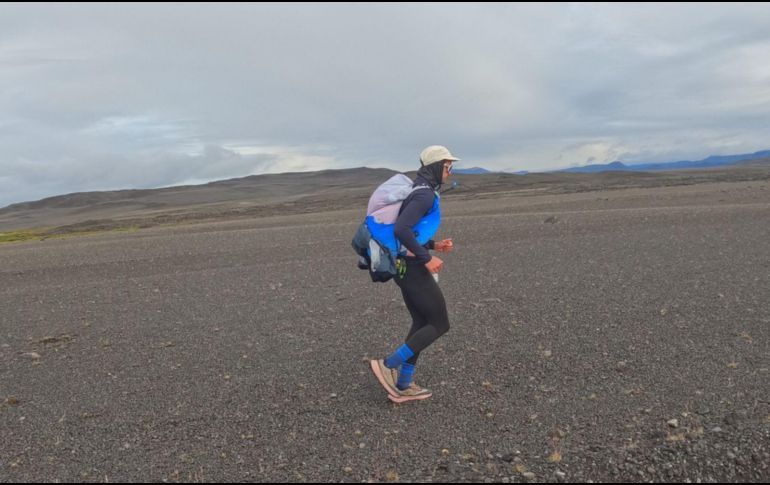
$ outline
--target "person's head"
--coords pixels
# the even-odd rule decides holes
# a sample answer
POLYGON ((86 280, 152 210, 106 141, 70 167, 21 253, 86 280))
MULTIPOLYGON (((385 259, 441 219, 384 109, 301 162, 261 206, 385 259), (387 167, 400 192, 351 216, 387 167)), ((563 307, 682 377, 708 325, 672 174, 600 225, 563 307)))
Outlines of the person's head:
POLYGON ((451 160, 444 160, 443 163, 442 184, 447 182, 452 173, 452 167, 453 161, 451 160))
POLYGON ((428 171, 432 176, 433 181, 438 184, 442 184, 447 182, 452 172, 452 163, 461 159, 454 157, 446 147, 437 145, 426 147, 420 154, 420 161, 423 167, 420 172, 428 171))

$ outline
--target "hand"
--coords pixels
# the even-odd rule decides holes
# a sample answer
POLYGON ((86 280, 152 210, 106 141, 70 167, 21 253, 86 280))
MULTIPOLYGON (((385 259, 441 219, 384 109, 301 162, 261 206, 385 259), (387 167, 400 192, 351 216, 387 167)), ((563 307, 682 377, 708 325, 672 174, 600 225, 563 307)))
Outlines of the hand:
POLYGON ((449 253, 454 249, 453 242, 451 238, 438 241, 434 242, 434 250, 438 252, 449 253))
POLYGON ((430 273, 439 273, 443 268, 443 262, 439 257, 432 256, 431 260, 425 264, 426 267, 430 273))

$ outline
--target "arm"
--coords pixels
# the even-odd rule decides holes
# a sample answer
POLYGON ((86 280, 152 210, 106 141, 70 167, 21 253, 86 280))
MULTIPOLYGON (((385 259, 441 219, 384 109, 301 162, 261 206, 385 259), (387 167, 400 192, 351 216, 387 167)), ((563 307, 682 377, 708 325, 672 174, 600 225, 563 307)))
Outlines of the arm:
POLYGON ((412 198, 399 216, 396 222, 394 232, 397 239, 410 251, 414 254, 417 262, 423 264, 429 262, 432 257, 427 249, 418 243, 415 236, 412 227, 432 208, 435 195, 429 190, 421 190, 415 192, 412 198))

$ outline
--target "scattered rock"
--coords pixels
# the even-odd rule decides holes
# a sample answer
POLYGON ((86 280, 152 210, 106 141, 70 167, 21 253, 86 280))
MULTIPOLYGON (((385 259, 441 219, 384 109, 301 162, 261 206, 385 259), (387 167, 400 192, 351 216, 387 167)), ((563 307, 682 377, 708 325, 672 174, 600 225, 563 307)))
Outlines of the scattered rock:
POLYGON ((560 452, 556 451, 555 451, 546 459, 550 463, 560 463, 562 459, 562 456, 560 452))
POLYGON ((679 423, 678 419, 672 419, 668 421, 667 420, 667 425, 672 428, 677 428, 679 427, 679 423))
POLYGON ((55 346, 62 345, 69 342, 73 340, 73 336, 67 334, 63 334, 57 337, 51 336, 47 336, 39 340, 38 343, 45 345, 51 345, 55 346))

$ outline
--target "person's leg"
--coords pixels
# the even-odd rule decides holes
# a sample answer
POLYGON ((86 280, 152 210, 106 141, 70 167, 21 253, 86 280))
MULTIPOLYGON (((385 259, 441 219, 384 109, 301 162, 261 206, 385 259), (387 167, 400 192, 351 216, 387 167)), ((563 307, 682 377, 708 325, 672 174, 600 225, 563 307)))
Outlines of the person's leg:
MULTIPOLYGON (((402 294, 404 301, 412 319, 412 324, 408 333, 404 341, 407 342, 415 333, 428 324, 427 319, 418 310, 410 293, 402 289, 402 294)), ((415 366, 419 357, 419 352, 415 352, 413 356, 405 362, 415 366)))
MULTIPOLYGON (((412 352, 405 343, 392 354, 384 359, 372 360, 371 367, 375 375, 391 397, 399 395, 398 382, 401 377, 401 388, 407 388, 411 383, 411 377, 414 373, 414 367, 420 354, 412 352), (405 368, 407 372, 400 372, 405 368)), ((403 299, 412 319, 412 324, 407 335, 407 339, 425 325, 427 321, 417 310, 411 295, 415 290, 411 283, 412 279, 408 273, 402 278, 394 278, 401 291, 403 299)))
POLYGON ((422 266, 411 266, 407 272, 407 276, 398 282, 408 309, 413 319, 413 323, 404 345, 395 353, 386 360, 391 368, 397 363, 401 365, 400 371, 395 379, 397 389, 404 391, 412 385, 416 362, 421 352, 450 328, 444 299, 440 289, 430 273, 422 266), (412 353, 411 357, 405 358, 408 353, 412 353), (408 352, 402 351, 408 348, 408 352))
MULTIPOLYGON (((394 379, 397 389, 404 390, 412 386, 417 363, 420 354, 417 351, 413 356, 403 363, 397 375, 394 379)), ((418 310, 409 292, 402 290, 403 297, 410 314, 413 322, 405 339, 405 343, 417 332, 428 324, 427 320, 418 310)))
MULTIPOLYGON (((416 332, 427 324, 427 320, 418 310, 414 302, 415 295, 417 295, 419 290, 419 284, 414 283, 420 279, 413 276, 408 269, 406 275, 402 278, 396 278, 395 280, 401 291, 404 302, 412 319, 412 323, 405 342, 416 332)), ((385 365, 392 369, 397 369, 405 363, 409 363, 415 365, 419 356, 419 352, 415 352, 404 343, 395 352, 384 359, 385 365)))
POLYGON ((440 288, 425 267, 408 268, 413 271, 413 279, 411 283, 409 294, 415 312, 419 314, 425 319, 426 323, 412 333, 405 343, 411 350, 413 354, 418 355, 429 346, 448 331, 450 327, 445 300, 440 288))

